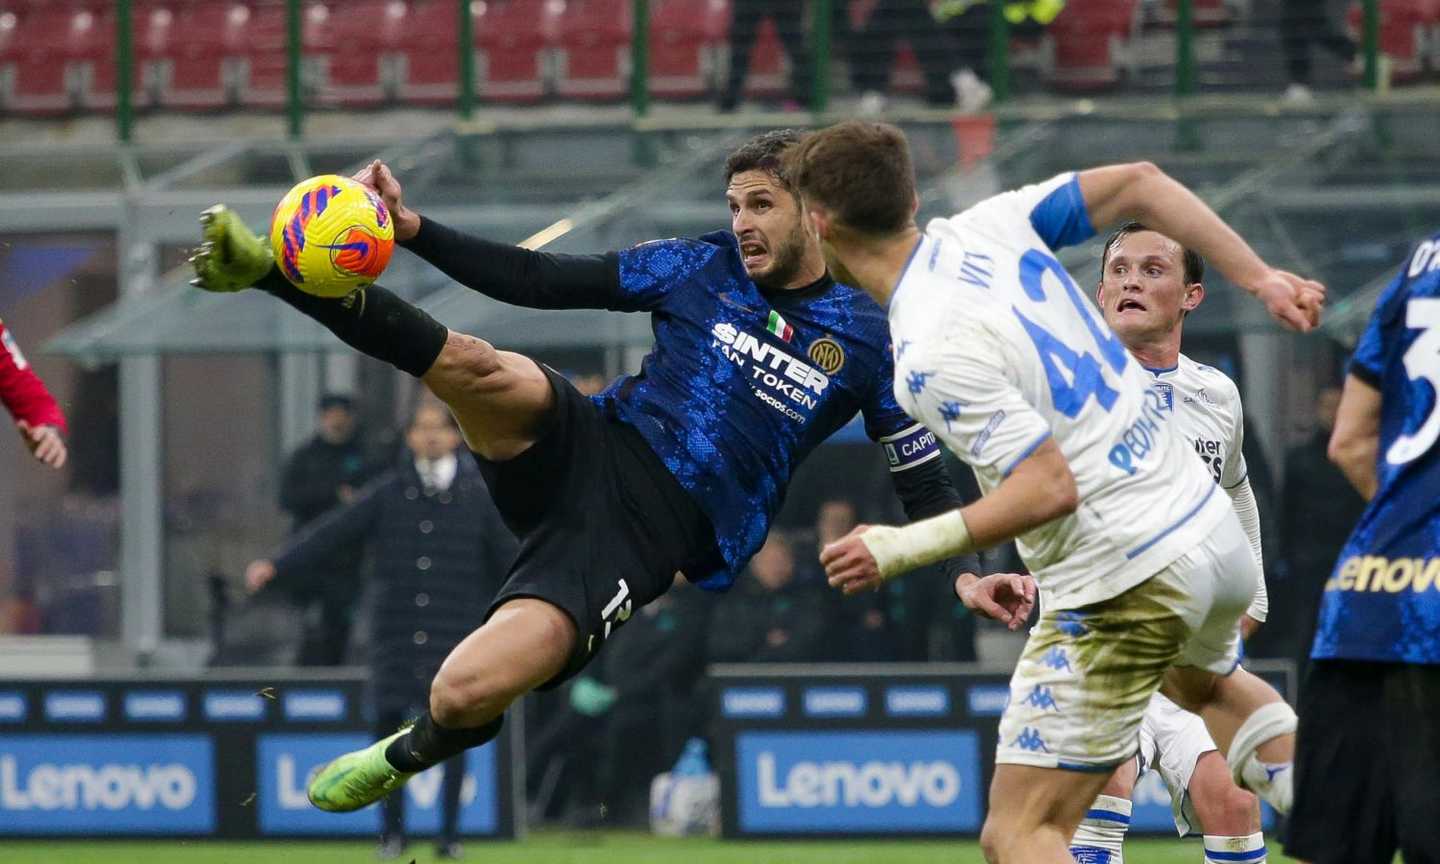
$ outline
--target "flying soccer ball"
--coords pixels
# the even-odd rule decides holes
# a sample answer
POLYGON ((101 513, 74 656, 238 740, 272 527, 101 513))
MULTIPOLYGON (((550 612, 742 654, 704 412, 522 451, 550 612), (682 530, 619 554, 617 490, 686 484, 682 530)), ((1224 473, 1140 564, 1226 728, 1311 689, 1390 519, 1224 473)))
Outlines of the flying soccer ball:
POLYGON ((394 227, 386 206, 376 193, 357 181, 337 175, 317 175, 298 184, 281 199, 272 216, 270 239, 275 260, 284 276, 300 290, 322 297, 340 297, 373 284, 388 264, 394 247, 394 227))

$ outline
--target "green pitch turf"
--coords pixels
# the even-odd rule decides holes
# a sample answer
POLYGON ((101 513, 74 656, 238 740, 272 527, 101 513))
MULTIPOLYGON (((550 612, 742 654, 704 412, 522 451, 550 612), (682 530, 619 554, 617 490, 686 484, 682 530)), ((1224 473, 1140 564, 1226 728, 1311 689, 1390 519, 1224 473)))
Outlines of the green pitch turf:
MULTIPOLYGON (((984 864, 977 844, 970 842, 892 841, 803 842, 727 842, 705 839, 667 840, 636 833, 568 833, 541 832, 520 843, 471 843, 466 848, 466 861, 486 864, 792 864, 984 864)), ((375 862, 373 844, 289 842, 229 843, 201 841, 25 842, 4 842, 4 860, 37 864, 237 864, 350 864, 375 862)), ((1199 864, 1203 855, 1199 841, 1136 840, 1126 844, 1126 860, 1138 864, 1199 864)), ((423 841, 413 844, 399 864, 434 862, 433 845, 423 841)), ((1278 842, 1271 840, 1270 862, 1291 862, 1279 853, 1278 842)))

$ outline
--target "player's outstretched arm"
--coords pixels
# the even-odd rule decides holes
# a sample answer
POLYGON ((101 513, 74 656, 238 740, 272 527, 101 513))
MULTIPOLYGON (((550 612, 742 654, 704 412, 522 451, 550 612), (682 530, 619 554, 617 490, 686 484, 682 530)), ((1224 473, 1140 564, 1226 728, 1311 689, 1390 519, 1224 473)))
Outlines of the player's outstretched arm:
POLYGON ((445 226, 405 206, 402 187, 387 165, 375 160, 352 177, 378 192, 395 220, 395 240, 459 283, 496 300, 525 307, 549 309, 582 308, 615 308, 621 297, 618 257, 614 254, 590 255, 568 255, 539 252, 508 244, 494 242, 445 226))
POLYGON ((823 548, 821 557, 830 585, 851 592, 868 589, 922 566, 1008 541, 1034 528, 1074 512, 1078 504, 1078 490, 1067 461, 1053 439, 1047 439, 1020 462, 992 492, 969 506, 902 527, 866 526, 823 548))
POLYGON ((1140 162, 1081 171, 1077 177, 1093 227, 1100 229, 1124 219, 1133 219, 1199 253, 1231 281, 1263 302, 1271 316, 1288 328, 1306 332, 1319 324, 1326 291, 1322 284, 1268 266, 1240 236, 1190 190, 1149 162, 1140 162))
POLYGON ((1381 391, 1353 373, 1347 376, 1328 449, 1329 459, 1339 467, 1351 484, 1367 502, 1371 500, 1377 490, 1376 461, 1378 454, 1381 411, 1381 391))

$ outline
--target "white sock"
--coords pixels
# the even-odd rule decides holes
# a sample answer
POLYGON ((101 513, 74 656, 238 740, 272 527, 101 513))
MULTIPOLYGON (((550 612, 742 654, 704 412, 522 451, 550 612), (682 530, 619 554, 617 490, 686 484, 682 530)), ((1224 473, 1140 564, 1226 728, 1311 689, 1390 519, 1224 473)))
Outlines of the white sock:
POLYGON ((1261 761, 1257 756, 1251 756, 1242 767, 1243 785, 1282 814, 1288 814, 1293 801, 1293 762, 1279 763, 1269 763, 1261 761))
POLYGON ((1070 846, 1070 852, 1077 864, 1123 864, 1122 845, 1131 820, 1132 802, 1122 798, 1105 795, 1099 795, 1078 827, 1070 846))
POLYGON ((1204 835, 1205 864, 1265 864, 1267 859, 1264 835, 1258 832, 1247 836, 1224 836, 1204 835))

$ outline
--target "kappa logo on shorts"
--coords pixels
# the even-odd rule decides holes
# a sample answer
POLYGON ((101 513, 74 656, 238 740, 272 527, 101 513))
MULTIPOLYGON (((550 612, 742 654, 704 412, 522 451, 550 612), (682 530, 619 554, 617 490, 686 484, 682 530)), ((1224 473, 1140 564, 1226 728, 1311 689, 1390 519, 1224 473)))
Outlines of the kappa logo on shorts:
POLYGON ((1054 698, 1050 687, 1037 684, 1031 692, 1022 702, 1044 711, 1051 710, 1059 712, 1058 704, 1054 698))
POLYGON ((1022 728, 1021 732, 1012 743, 1012 746, 1023 750, 1035 752, 1050 752, 1047 746, 1037 730, 1028 726, 1022 728))
POLYGON ((833 375, 837 373, 843 368, 845 361, 845 354, 841 345, 835 340, 829 337, 824 337, 812 343, 807 352, 810 359, 824 372, 828 375, 833 375))
POLYGON ((1042 658, 1040 662, 1044 665, 1056 671, 1063 670, 1068 672, 1073 671, 1068 660, 1068 656, 1063 648, 1057 646, 1051 648, 1042 658))

